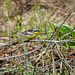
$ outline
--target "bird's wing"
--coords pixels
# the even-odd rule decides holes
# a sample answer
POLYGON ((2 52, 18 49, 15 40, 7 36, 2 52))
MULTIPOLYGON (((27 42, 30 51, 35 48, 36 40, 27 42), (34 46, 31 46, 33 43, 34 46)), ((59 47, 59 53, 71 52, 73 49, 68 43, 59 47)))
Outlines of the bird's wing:
POLYGON ((24 35, 34 35, 34 32, 25 31, 21 33, 24 35))

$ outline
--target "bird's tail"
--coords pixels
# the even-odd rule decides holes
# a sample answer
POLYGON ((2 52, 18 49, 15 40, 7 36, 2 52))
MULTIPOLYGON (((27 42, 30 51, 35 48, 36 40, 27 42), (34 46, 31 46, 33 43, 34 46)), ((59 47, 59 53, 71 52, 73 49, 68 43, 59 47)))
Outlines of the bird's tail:
POLYGON ((14 32, 14 34, 21 34, 22 36, 22 32, 14 32))

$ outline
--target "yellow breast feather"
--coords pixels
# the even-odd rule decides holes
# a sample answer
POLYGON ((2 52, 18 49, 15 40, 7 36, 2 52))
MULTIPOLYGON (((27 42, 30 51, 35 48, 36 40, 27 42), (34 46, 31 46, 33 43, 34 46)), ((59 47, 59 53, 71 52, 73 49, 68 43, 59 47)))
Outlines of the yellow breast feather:
POLYGON ((32 39, 36 37, 36 34, 32 35, 27 35, 25 36, 29 39, 32 39))

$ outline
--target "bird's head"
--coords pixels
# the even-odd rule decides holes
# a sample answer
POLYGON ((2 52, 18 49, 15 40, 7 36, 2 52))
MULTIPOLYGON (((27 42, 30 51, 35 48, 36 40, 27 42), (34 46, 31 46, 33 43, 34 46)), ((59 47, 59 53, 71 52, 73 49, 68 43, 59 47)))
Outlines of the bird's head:
POLYGON ((34 28, 33 27, 32 31, 37 34, 39 31, 38 29, 34 28))

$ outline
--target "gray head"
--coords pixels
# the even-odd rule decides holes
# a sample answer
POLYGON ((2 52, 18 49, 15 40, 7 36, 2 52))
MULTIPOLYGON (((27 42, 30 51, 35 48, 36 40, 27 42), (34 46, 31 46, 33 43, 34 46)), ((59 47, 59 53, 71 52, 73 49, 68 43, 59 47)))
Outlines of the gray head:
POLYGON ((32 30, 33 32, 37 32, 38 34, 39 30, 35 28, 34 28, 32 30))
POLYGON ((36 35, 39 31, 39 30, 35 28, 33 28, 32 30, 36 35))
POLYGON ((38 29, 34 28, 30 30, 27 31, 37 33, 40 31, 38 29))

